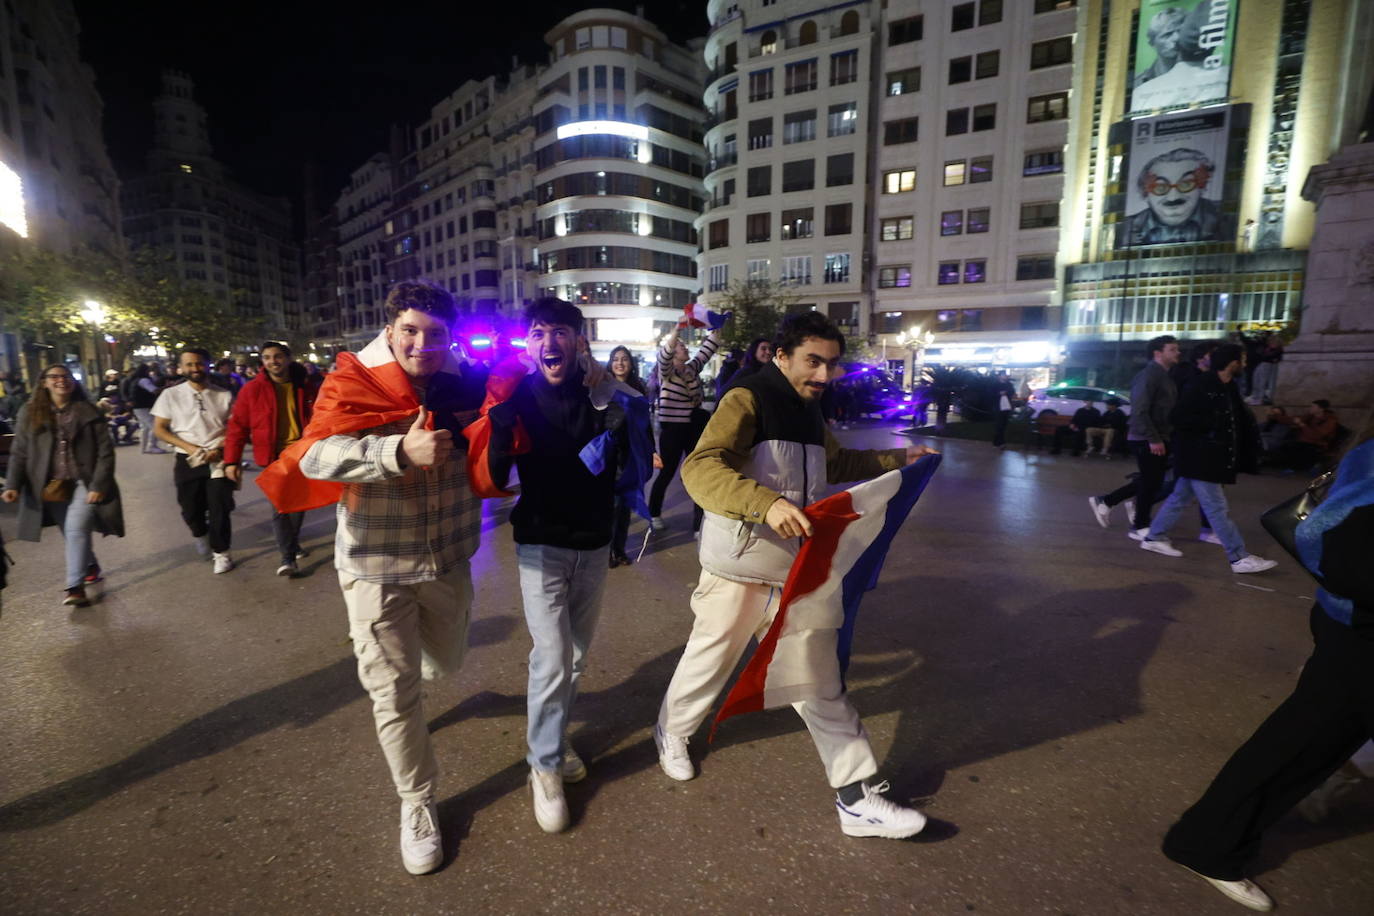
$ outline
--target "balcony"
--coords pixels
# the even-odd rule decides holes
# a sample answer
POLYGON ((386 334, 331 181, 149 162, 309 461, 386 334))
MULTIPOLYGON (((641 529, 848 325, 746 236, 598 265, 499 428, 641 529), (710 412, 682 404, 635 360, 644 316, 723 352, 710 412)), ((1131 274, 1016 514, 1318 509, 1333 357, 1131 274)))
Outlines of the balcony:
POLYGON ((738 153, 725 153, 708 160, 708 172, 713 171, 730 166, 736 165, 738 161, 738 153))

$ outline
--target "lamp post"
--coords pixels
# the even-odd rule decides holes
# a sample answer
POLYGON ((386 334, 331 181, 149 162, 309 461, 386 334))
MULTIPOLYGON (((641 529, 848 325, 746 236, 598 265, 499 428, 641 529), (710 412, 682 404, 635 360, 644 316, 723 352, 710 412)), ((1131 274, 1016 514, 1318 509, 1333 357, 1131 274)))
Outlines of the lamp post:
POLYGON ((93 371, 90 376, 92 388, 101 379, 100 340, 101 326, 106 318, 106 311, 101 303, 91 298, 84 301, 84 308, 80 314, 81 318, 92 326, 92 339, 93 351, 92 355, 93 371))

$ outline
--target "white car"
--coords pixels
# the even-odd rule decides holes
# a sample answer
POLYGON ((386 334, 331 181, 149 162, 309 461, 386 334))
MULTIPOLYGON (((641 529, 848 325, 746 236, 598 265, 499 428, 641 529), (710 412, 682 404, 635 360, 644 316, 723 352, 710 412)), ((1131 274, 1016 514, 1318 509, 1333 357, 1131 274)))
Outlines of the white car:
POLYGON ((1070 416, 1083 406, 1083 402, 1089 399, 1093 400, 1098 409, 1105 411, 1105 400, 1110 397, 1120 399, 1122 411, 1129 416, 1131 410, 1129 395, 1122 392, 1094 387, 1061 384, 1048 388, 1037 389, 1031 392, 1028 404, 1033 416, 1038 416, 1043 410, 1051 410, 1059 414, 1070 416))

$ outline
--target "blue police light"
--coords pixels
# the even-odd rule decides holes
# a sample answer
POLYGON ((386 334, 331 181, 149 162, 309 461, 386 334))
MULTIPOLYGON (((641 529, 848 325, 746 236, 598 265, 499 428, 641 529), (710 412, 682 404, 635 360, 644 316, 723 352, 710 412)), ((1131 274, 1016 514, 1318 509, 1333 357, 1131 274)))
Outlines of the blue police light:
POLYGON ((471 342, 474 348, 488 348, 491 344, 491 338, 487 336, 479 335, 471 337, 471 342))
POLYGON ((510 338, 510 346, 518 348, 522 348, 526 347, 527 343, 526 339, 522 337, 518 338, 510 338))

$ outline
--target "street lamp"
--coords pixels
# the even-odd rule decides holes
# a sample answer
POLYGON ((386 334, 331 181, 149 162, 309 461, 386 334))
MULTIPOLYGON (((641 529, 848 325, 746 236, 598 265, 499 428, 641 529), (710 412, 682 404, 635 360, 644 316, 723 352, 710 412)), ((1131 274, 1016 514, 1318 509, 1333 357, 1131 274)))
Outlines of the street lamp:
POLYGON ((100 342, 100 328, 106 318, 106 311, 101 303, 92 299, 86 299, 84 303, 84 308, 80 315, 83 320, 92 326, 92 335, 94 372, 91 377, 93 386, 101 377, 100 342))

